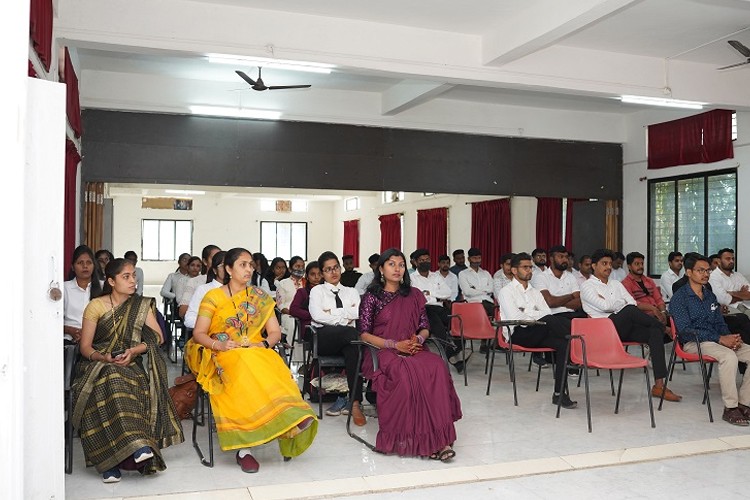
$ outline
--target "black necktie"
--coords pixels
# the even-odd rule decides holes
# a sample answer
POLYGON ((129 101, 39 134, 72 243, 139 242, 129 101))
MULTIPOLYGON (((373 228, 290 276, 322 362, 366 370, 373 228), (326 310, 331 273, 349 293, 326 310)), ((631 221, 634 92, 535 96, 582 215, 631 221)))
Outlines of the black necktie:
POLYGON ((344 307, 341 299, 338 294, 339 294, 339 290, 332 290, 333 295, 334 293, 335 298, 336 308, 342 308, 344 307))

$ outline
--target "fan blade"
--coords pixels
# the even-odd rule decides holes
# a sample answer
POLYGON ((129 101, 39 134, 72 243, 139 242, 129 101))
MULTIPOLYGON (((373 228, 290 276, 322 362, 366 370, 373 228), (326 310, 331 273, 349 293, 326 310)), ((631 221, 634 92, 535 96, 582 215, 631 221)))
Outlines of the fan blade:
POLYGON ((750 59, 748 59, 748 61, 731 65, 723 67, 717 68, 717 70, 722 70, 736 67, 745 65, 750 64, 750 59))
POLYGON ((311 88, 311 85, 291 85, 289 86, 272 86, 268 87, 269 90, 288 89, 311 88))
POLYGON ((750 49, 740 42, 736 40, 729 40, 728 43, 736 50, 741 53, 744 57, 749 58, 750 58, 750 49))
POLYGON ((256 82, 248 76, 243 72, 238 70, 234 71, 244 80, 252 86, 256 85, 256 82))

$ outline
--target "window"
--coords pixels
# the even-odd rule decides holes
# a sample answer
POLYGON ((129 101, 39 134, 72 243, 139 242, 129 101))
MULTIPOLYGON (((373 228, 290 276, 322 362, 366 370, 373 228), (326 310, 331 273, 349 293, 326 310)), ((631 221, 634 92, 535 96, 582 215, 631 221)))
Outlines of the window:
POLYGON ((383 203, 385 204, 402 201, 404 200, 405 193, 403 192, 383 191, 383 203))
POLYGON ((737 186, 737 175, 736 170, 649 181, 649 210, 648 253, 649 275, 658 276, 668 269, 667 255, 676 250, 684 254, 688 252, 697 252, 707 256, 725 247, 736 248, 737 206, 736 190, 737 186))
POLYGON ((260 241, 261 245, 261 252, 270 260, 274 257, 281 257, 288 261, 293 255, 298 255, 307 260, 307 222, 284 222, 262 221, 260 241))
POLYGON ((359 210, 360 208, 360 201, 359 197, 353 197, 351 198, 347 198, 345 201, 345 211, 352 211, 359 210))
POLYGON ((181 253, 192 254, 192 242, 193 220, 164 220, 142 219, 142 240, 141 259, 156 261, 175 261, 181 253))

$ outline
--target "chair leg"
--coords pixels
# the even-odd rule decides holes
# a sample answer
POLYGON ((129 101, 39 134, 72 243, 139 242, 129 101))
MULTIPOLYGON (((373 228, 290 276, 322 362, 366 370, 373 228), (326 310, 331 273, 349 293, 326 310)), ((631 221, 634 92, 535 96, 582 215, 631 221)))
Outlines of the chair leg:
POLYGON ((663 404, 667 386, 669 381, 671 381, 674 369, 676 362, 676 351, 673 350, 670 357, 670 361, 668 367, 668 375, 664 382, 664 388, 660 397, 660 402, 657 410, 661 412, 663 404))
POLYGON ((587 360, 584 352, 584 379, 586 403, 587 410, 588 432, 591 433, 592 431, 592 418, 591 414, 590 393, 589 385, 588 372, 587 360))
POLYGON ((619 410, 619 405, 621 393, 622 383, 623 381, 624 369, 621 369, 620 371, 616 401, 615 412, 613 413, 617 414, 619 410))
MULTIPOLYGON (((488 342, 488 346, 491 351, 491 360, 489 360, 489 371, 487 388, 486 395, 489 396, 490 392, 491 383, 493 372, 495 356, 495 341, 493 340, 488 342)), ((488 353, 489 356, 489 350, 488 353)))
MULTIPOLYGON (((536 392, 539 392, 540 379, 541 375, 541 371, 542 369, 540 364, 538 367, 537 379, 536 384, 536 392)), ((553 369, 554 371, 554 366, 553 369)))
MULTIPOLYGON (((465 343, 465 339, 463 334, 463 330, 461 330, 461 343, 462 349, 461 349, 463 365, 463 370, 464 380, 465 386, 468 386, 468 378, 467 374, 468 370, 466 364, 465 349, 463 348, 466 344, 465 343)), ((473 340, 472 342, 472 352, 473 350, 473 340)))
POLYGON ((209 398, 208 394, 199 387, 193 414, 192 441, 194 449, 195 449, 203 466, 213 467, 214 463, 212 422, 212 411, 210 401, 204 401, 204 398, 209 398), (197 427, 201 425, 207 427, 208 435, 209 459, 206 459, 197 441, 197 427), (201 411, 197 411, 200 403, 201 411), (199 412, 201 416, 201 420, 199 423, 199 412))
POLYGON ((702 359, 699 360, 704 389, 704 402, 707 407, 710 422, 713 423, 713 418, 710 403, 709 389, 708 376, 707 376, 705 364, 702 359))
POLYGON ((518 406, 517 391, 516 383, 515 370, 514 354, 511 349, 509 360, 509 371, 513 388, 514 406, 518 406))
MULTIPOLYGON (((375 445, 373 445, 358 435, 352 432, 351 427, 352 415, 353 411, 349 411, 349 413, 347 417, 346 428, 348 435, 357 441, 363 444, 372 451, 376 451, 375 449, 375 445)), ((359 349, 358 359, 357 366, 357 374, 355 378, 355 382, 354 387, 358 387, 358 384, 362 384, 361 363, 362 363, 363 349, 359 349)))
POLYGON ((66 412, 64 444, 65 448, 65 474, 72 474, 73 448, 73 426, 71 421, 72 411, 72 391, 68 390, 65 396, 66 398, 66 412))
POLYGON ((651 385, 650 378, 648 370, 648 366, 645 366, 644 369, 646 384, 646 390, 648 398, 649 410, 650 411, 651 427, 656 428, 654 414, 652 397, 651 392, 651 385))
POLYGON ((613 374, 611 369, 610 368, 609 372, 611 388, 611 392, 612 396, 615 396, 615 391, 614 387, 613 374))
POLYGON ((317 362, 317 366, 318 370, 317 369, 318 379, 318 404, 319 408, 318 415, 318 419, 321 420, 323 413, 323 404, 322 400, 323 396, 322 389, 322 375, 321 370, 320 361, 321 360, 317 359, 312 362, 317 362))

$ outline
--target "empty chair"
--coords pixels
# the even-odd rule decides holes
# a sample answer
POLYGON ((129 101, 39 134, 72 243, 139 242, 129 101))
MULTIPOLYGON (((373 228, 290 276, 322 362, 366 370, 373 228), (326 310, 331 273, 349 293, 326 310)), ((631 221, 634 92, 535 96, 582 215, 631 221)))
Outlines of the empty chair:
MULTIPOLYGON (((496 336, 495 329, 490 322, 486 312, 482 303, 454 302, 452 305, 450 330, 451 336, 460 337, 461 341, 460 345, 465 346, 465 340, 485 340, 492 344, 496 336)), ((467 371, 466 366, 465 350, 462 349, 462 360, 464 363, 464 377, 465 385, 468 385, 467 371)), ((492 375, 492 367, 490 363, 489 370, 490 379, 492 375)), ((490 349, 494 348, 494 345, 487 345, 490 349)))

